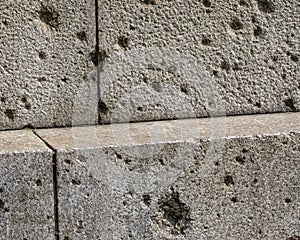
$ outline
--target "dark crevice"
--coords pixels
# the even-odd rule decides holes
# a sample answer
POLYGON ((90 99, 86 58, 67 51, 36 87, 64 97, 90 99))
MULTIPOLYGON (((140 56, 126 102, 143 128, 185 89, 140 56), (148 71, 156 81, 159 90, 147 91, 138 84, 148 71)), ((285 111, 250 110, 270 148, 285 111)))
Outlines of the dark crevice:
POLYGON ((55 232, 55 239, 58 240, 60 239, 59 234, 59 218, 58 199, 58 188, 57 169, 57 150, 55 149, 41 137, 34 131, 33 132, 48 148, 52 150, 53 154, 52 155, 52 161, 53 179, 53 194, 54 204, 54 208, 55 232))
POLYGON ((98 10, 99 12, 99 7, 98 0, 95 0, 95 22, 96 30, 95 28, 96 33, 95 40, 96 38, 95 53, 96 56, 95 61, 97 67, 99 63, 98 57, 99 55, 99 14, 98 10))
POLYGON ((96 28, 95 31, 96 35, 95 37, 96 41, 95 50, 95 60, 96 70, 97 88, 98 107, 98 123, 99 125, 101 121, 102 109, 99 103, 102 103, 101 96, 100 81, 99 74, 100 70, 99 61, 100 52, 99 48, 100 44, 99 35, 99 4, 98 0, 95 0, 95 24, 96 28))

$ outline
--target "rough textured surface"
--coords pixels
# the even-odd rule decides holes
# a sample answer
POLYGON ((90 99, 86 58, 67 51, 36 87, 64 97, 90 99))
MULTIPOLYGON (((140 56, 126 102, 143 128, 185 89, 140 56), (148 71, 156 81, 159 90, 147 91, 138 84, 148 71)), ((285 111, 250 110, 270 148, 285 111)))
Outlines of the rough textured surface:
MULTIPOLYGON (((27 126, 40 127, 71 126, 72 118, 75 98, 77 104, 82 89, 88 90, 93 84, 95 90, 96 83, 90 74, 93 69, 95 39, 95 25, 94 2, 85 0, 60 1, 56 0, 39 0, 29 1, 18 0, 1 2, 0 11, 1 18, 0 25, 0 57, 1 61, 0 68, 0 129, 12 129, 21 128, 27 126)), ((81 103, 81 111, 85 112, 94 111, 93 107, 98 102, 89 105, 91 99, 96 99, 92 90, 90 98, 81 103), (88 105, 90 106, 88 110, 84 109, 88 105)), ((94 123, 90 118, 88 123, 94 123)), ((84 123, 85 119, 80 121, 84 123)))
POLYGON ((39 138, 29 131, 18 131, 0 132, 0 225, 0 240, 15 239, 41 239, 54 240, 54 226, 53 203, 52 165, 52 153, 39 138))
MULTIPOLYGON (((290 114, 273 114, 261 116, 228 117, 226 121, 227 131, 213 139, 211 132, 211 125, 205 119, 197 120, 197 125, 189 120, 158 122, 152 133, 154 123, 143 123, 129 124, 129 133, 119 132, 120 140, 113 137, 112 126, 83 128, 79 130, 71 129, 38 130, 37 133, 57 149, 60 222, 61 239, 201 239, 296 239, 300 237, 299 228, 299 183, 300 145, 299 113, 290 114), (185 132, 185 128, 178 127, 179 122, 190 123, 194 130, 185 132), (163 131, 167 133, 163 136, 159 134, 163 131), (66 144, 61 145, 64 139, 66 144)), ((126 128, 126 123, 113 126, 115 132, 126 128)))
POLYGON ((102 121, 136 121, 213 115, 214 106, 212 104, 222 105, 227 115, 273 112, 300 111, 299 61, 299 17, 300 6, 297 0, 278 1, 270 0, 236 0, 232 1, 192 0, 179 0, 171 1, 153 0, 149 1, 129 0, 115 1, 101 0, 99 5, 100 27, 100 60, 104 64, 101 68, 102 110, 102 121), (118 69, 119 74, 111 74, 112 69, 118 69), (190 77, 189 71, 199 72, 190 77), (133 64, 136 58, 141 60, 138 64, 133 64), (176 64, 177 59, 181 59, 181 64, 176 64), (215 96, 210 96, 213 91, 215 96), (121 111, 126 111, 122 116, 121 111), (144 58, 140 55, 149 56, 144 58))
MULTIPOLYGON (((299 3, 295 0, 282 1, 264 0, 238 0, 227 2, 204 0, 149 1, 137 0, 108 1, 101 0, 99 4, 99 51, 101 92, 102 101, 99 106, 102 122, 139 121, 223 115, 295 111, 300 111, 299 60, 299 3)), ((27 127, 47 127, 94 124, 98 110, 97 91, 93 64, 97 62, 95 58, 95 26, 94 1, 73 0, 65 2, 54 0, 23 1, 6 1, 1 4, 0 43, 2 47, 0 53, 0 129, 11 129, 27 127)))

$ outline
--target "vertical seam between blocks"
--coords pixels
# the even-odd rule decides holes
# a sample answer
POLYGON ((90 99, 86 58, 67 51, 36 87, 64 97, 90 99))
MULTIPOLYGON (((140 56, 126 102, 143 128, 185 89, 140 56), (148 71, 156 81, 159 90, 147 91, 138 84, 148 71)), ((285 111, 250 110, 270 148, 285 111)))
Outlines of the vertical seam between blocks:
POLYGON ((95 38, 96 42, 95 49, 95 56, 96 72, 97 90, 98 105, 97 110, 98 119, 98 123, 100 123, 101 118, 100 114, 101 114, 99 103, 101 102, 101 92, 100 85, 99 66, 99 47, 100 43, 99 36, 99 0, 95 0, 95 38))
POLYGON ((53 198, 54 204, 53 208, 54 212, 55 230, 54 235, 55 233, 55 240, 59 240, 60 239, 59 230, 59 217, 58 198, 58 188, 57 169, 57 150, 55 149, 47 142, 33 130, 33 132, 48 148, 52 150, 52 165, 53 183, 53 198))

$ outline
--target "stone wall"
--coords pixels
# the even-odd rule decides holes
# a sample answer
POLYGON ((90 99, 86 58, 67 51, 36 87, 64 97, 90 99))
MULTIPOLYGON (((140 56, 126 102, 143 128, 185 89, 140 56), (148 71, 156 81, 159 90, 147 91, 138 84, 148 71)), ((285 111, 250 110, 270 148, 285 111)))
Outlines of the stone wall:
POLYGON ((300 6, 296 0, 239 0, 227 1, 199 0, 64 0, 5 0, 0 5, 0 240, 17 239, 77 240, 86 239, 184 239, 188 240, 223 239, 251 239, 300 240, 299 223, 300 104, 299 47, 300 24, 299 20, 300 6))
POLYGON ((97 32, 94 1, 39 1, 7 1, 1 4, 1 50, 0 87, 1 91, 0 112, 0 129, 12 129, 28 127, 38 128, 87 124, 94 125, 98 120, 98 111, 100 115, 100 122, 141 121, 221 115, 228 115, 296 111, 300 110, 299 67, 299 4, 294 0, 274 2, 270 0, 236 1, 225 2, 204 0, 148 1, 99 1, 98 6, 99 24, 97 32), (99 62, 98 77, 94 66, 99 62))

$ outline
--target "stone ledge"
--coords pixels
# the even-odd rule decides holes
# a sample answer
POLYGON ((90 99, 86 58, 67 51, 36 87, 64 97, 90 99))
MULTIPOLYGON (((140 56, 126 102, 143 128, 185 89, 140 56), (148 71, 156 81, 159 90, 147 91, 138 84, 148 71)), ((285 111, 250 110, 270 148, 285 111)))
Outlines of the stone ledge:
POLYGON ((133 236, 137 239, 249 239, 285 239, 300 237, 297 228, 299 207, 300 113, 272 114, 164 121, 55 129, 45 129, 35 130, 36 136, 31 130, 7 131, 0 132, 0 219, 0 230, 6 234, 4 239, 54 239, 55 223, 53 193, 53 156, 56 162, 58 203, 60 235, 62 239, 118 239, 133 236), (43 141, 56 151, 55 155, 43 141))
POLYGON ((75 148, 87 148, 124 145, 146 144, 158 142, 181 141, 195 139, 202 139, 235 138, 268 134, 273 134, 296 132, 300 132, 300 113, 278 113, 276 114, 246 115, 226 117, 193 119, 144 122, 125 124, 126 123, 109 125, 68 128, 46 129, 36 130, 36 133, 47 142, 56 150, 67 150, 75 148))
POLYGON ((28 130, 14 130, 12 131, 0 131, 0 154, 20 153, 25 152, 33 152, 37 151, 46 152, 51 152, 51 150, 46 146, 44 142, 35 135, 32 131, 28 130))

